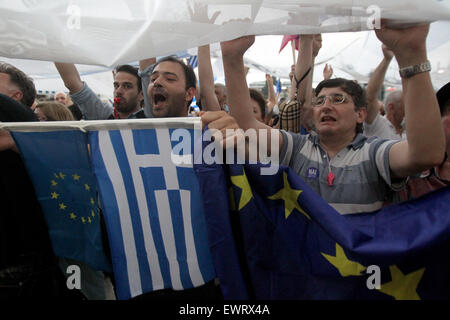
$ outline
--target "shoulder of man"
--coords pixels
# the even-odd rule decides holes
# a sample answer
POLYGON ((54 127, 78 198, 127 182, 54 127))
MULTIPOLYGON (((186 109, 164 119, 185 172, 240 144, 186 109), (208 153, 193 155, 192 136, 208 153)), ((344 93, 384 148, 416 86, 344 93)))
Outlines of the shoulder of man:
POLYGON ((3 94, 0 94, 0 121, 5 122, 18 122, 39 121, 34 113, 30 108, 15 100, 3 94))

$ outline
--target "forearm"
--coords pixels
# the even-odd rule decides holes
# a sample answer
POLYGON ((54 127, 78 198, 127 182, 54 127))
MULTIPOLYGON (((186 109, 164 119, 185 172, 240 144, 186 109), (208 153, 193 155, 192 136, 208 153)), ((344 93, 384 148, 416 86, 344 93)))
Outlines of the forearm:
MULTIPOLYGON (((313 39, 312 35, 302 35, 300 38, 300 51, 298 57, 297 63, 295 69, 295 78, 299 81, 305 75, 308 70, 312 65, 313 60, 312 55, 312 50, 313 52, 312 45, 313 39)), ((296 83, 294 87, 297 92, 297 97, 299 101, 304 102, 306 99, 307 91, 311 89, 308 87, 308 83, 305 79, 298 84, 296 83)))
POLYGON ((308 108, 311 106, 312 102, 312 90, 313 80, 314 70, 315 58, 312 58, 311 65, 311 70, 308 75, 305 79, 305 96, 303 108, 308 108))
POLYGON ((59 73, 67 89, 73 94, 79 92, 83 87, 83 83, 78 72, 74 64, 68 63, 59 63, 55 62, 55 66, 59 73))
MULTIPOLYGON (((418 173, 442 162, 445 150, 445 140, 438 103, 432 84, 429 72, 423 72, 415 75, 409 78, 402 78, 403 94, 405 109, 406 130, 407 140, 407 146, 403 152, 399 152, 399 157, 405 157, 405 165, 397 166, 391 162, 394 173, 400 176, 407 174, 418 173), (396 167, 401 170, 395 172, 396 167)), ((414 48, 414 50, 404 50, 396 54, 396 57, 400 68, 425 62, 427 59, 425 44, 419 48, 414 48)))
POLYGON ((210 56, 210 48, 209 44, 204 46, 198 47, 198 69, 200 89, 200 95, 203 107, 205 111, 220 111, 221 109, 218 101, 214 91, 214 81, 212 68, 210 56))
POLYGON ((141 71, 143 71, 148 67, 156 63, 156 58, 150 58, 148 59, 144 59, 139 61, 139 67, 141 71))
POLYGON ((406 132, 410 155, 411 159, 419 165, 423 163, 425 167, 431 166, 439 163, 443 160, 445 147, 445 140, 439 108, 429 73, 422 73, 407 79, 403 79, 403 89, 405 108, 406 132))
POLYGON ((367 107, 367 116, 365 121, 370 124, 373 122, 378 112, 379 112, 378 107, 378 95, 383 85, 386 73, 388 68, 391 61, 385 58, 383 58, 382 62, 379 64, 370 78, 366 89, 367 107))
POLYGON ((224 71, 226 82, 226 87, 228 99, 228 104, 230 108, 230 114, 237 120, 239 127, 245 130, 252 128, 267 127, 255 119, 251 105, 251 101, 245 73, 243 57, 234 55, 232 56, 223 56, 224 71))
POLYGON ((274 107, 277 103, 277 100, 272 80, 268 81, 267 80, 268 92, 268 101, 267 105, 268 109, 268 113, 271 113, 274 107))
POLYGON ((149 58, 151 59, 140 60, 139 63, 139 75, 141 79, 143 98, 144 96, 144 105, 143 107, 146 117, 151 118, 153 117, 151 110, 152 108, 151 106, 151 102, 148 96, 148 87, 150 83, 150 77, 153 70, 152 65, 153 67, 156 62, 156 58, 149 58))

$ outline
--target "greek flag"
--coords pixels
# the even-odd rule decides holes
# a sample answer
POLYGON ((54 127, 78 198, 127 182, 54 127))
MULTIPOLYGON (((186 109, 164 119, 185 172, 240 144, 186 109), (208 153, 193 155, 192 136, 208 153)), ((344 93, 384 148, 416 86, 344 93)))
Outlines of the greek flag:
POLYGON ((196 69, 194 68, 198 67, 198 56, 194 55, 196 56, 190 56, 188 59, 188 64, 193 68, 191 69, 196 69))
POLYGON ((197 287, 215 278, 215 274, 209 250, 207 233, 198 182, 192 165, 194 128, 174 129, 159 127, 150 129, 140 129, 100 130, 90 132, 90 139, 93 167, 97 180, 109 236, 117 291, 119 299, 128 299, 146 292, 167 288, 178 290, 197 287), (181 148, 181 153, 175 154, 174 150, 179 148, 179 144, 189 147, 181 148))

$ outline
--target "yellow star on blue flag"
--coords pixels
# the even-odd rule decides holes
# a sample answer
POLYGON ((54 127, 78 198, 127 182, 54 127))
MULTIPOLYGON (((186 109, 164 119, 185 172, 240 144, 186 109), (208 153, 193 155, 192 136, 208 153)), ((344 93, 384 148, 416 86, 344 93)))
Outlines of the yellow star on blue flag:
POLYGON ((248 204, 253 197, 252 191, 245 173, 245 171, 244 170, 242 175, 235 176, 231 176, 231 180, 233 184, 242 190, 240 199, 239 201, 238 210, 240 210, 248 204))
POLYGON ((338 270, 342 277, 353 276, 361 276, 362 272, 366 270, 366 267, 357 262, 349 260, 346 255, 342 247, 336 242, 336 255, 334 256, 323 253, 320 253, 338 270))
POLYGON ((405 275, 396 265, 390 267, 390 270, 392 281, 381 285, 379 291, 394 297, 397 300, 420 300, 420 296, 416 292, 419 283, 420 282, 425 271, 425 267, 418 270, 405 275))
POLYGON ((296 209, 303 214, 310 220, 310 216, 303 210, 298 202, 298 198, 302 191, 300 190, 292 189, 288 180, 287 172, 283 172, 283 176, 284 184, 283 188, 273 195, 268 197, 269 199, 274 200, 283 200, 285 208, 285 218, 288 219, 288 218, 295 208, 296 209))

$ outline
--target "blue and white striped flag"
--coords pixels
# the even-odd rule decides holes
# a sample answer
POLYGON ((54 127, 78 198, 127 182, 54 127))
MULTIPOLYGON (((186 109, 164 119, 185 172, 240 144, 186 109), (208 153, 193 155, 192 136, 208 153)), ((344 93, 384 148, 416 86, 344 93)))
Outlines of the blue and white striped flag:
POLYGON ((198 65, 198 57, 197 55, 193 55, 188 58, 188 64, 193 68, 191 69, 195 69, 198 65))
POLYGON ((20 140, 19 146, 24 157, 31 157, 30 168, 37 172, 34 183, 43 192, 42 197, 51 206, 56 208, 56 217, 69 227, 58 232, 53 245, 58 255, 77 258, 97 267, 104 260, 99 244, 100 232, 95 205, 95 194, 85 194, 97 186, 107 230, 118 299, 128 299, 147 292, 168 288, 181 290, 200 286, 214 279, 216 275, 211 256, 199 182, 193 168, 194 141, 201 136, 201 122, 199 118, 178 118, 174 119, 142 119, 80 122, 76 121, 29 123, 0 123, 0 127, 13 131, 18 139, 25 135, 30 136, 28 149, 20 140), (67 180, 80 184, 83 196, 89 197, 87 201, 71 189, 61 189, 62 182, 67 180), (90 231, 74 229, 76 222, 78 227, 86 225, 90 231), (61 198, 62 192, 71 198, 55 202, 61 198), (67 249, 62 254, 60 248, 67 249), (43 152, 46 156, 37 157, 43 152), (93 229, 96 222, 97 229, 93 229))
POLYGON ((177 129, 162 128, 142 129, 101 130, 90 132, 90 141, 93 166, 97 179, 110 241, 115 279, 119 299, 128 299, 147 292, 167 288, 178 290, 197 287, 215 278, 215 273, 209 250, 207 233, 198 182, 192 166, 194 130, 191 124, 191 128, 177 129), (183 135, 182 144, 191 147, 182 149, 183 154, 174 154, 173 147, 177 148, 178 140, 183 135), (181 162, 190 164, 175 164, 181 162))

